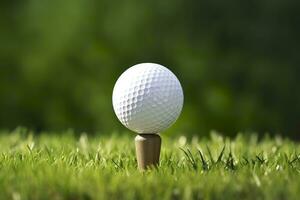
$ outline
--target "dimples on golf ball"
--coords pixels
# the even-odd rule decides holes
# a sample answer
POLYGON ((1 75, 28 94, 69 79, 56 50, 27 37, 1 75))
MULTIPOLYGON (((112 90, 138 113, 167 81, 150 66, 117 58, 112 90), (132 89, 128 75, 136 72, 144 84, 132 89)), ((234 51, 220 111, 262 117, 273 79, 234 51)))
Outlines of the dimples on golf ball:
POLYGON ((113 107, 116 114, 121 123, 134 132, 147 134, 158 133, 166 129, 174 123, 178 117, 182 109, 183 103, 183 92, 179 81, 175 75, 168 69, 162 65, 151 63, 141 63, 143 64, 138 64, 128 69, 120 76, 115 85, 113 92, 113 107))

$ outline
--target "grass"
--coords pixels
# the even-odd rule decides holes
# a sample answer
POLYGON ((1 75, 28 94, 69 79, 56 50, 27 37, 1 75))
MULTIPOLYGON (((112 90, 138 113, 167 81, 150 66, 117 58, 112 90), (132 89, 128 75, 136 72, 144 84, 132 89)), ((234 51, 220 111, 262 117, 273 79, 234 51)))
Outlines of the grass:
POLYGON ((88 137, 85 133, 75 137, 69 130, 64 133, 56 133, 35 135, 23 129, 17 129, 11 133, 3 131, 0 135, 0 198, 17 200, 30 199, 116 199, 298 199, 300 192, 300 144, 287 139, 266 137, 260 141, 255 135, 245 136, 241 134, 231 140, 213 132, 206 138, 193 137, 189 139, 183 136, 172 138, 162 135, 163 144, 161 155, 161 162, 159 168, 146 171, 142 173, 137 170, 134 147, 134 135, 129 133, 102 136, 98 135, 88 137))

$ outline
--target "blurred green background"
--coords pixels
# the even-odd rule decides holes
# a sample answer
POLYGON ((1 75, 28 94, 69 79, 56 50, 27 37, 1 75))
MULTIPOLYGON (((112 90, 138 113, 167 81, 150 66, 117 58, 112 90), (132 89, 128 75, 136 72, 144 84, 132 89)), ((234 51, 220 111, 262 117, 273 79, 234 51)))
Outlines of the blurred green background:
POLYGON ((114 115, 111 103, 111 96, 114 83, 122 72, 132 65, 143 62, 155 62, 166 66, 172 70, 182 82, 185 94, 185 104, 183 112, 178 121, 168 132, 189 135, 193 134, 206 135, 211 128, 220 131, 227 135, 233 135, 240 131, 252 131, 278 133, 293 137, 300 133, 300 95, 299 91, 300 59, 300 29, 299 0, 277 0, 243 1, 235 0, 221 1, 213 0, 209 1, 159 0, 147 1, 138 0, 120 1, 98 0, 3 0, 0 5, 0 129, 11 129, 21 125, 37 130, 58 130, 73 128, 77 131, 101 131, 105 133, 124 129, 114 115))

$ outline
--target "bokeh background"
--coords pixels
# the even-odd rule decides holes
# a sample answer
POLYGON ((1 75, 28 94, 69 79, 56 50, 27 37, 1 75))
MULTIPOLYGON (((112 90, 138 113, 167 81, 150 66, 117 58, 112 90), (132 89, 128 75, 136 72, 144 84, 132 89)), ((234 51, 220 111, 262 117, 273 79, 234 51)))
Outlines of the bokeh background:
POLYGON ((248 1, 230 0, 226 1, 214 0, 209 1, 161 0, 144 1, 140 0, 118 1, 102 0, 17 0, 11 1, 5 0, 0 2, 0 129, 12 129, 18 126, 25 126, 35 130, 61 130, 72 128, 77 131, 99 132, 108 134, 114 131, 124 131, 114 114, 111 103, 111 96, 114 83, 122 72, 132 65, 143 62, 155 62, 166 66, 172 70, 182 82, 185 94, 185 104, 183 112, 178 121, 168 132, 190 135, 194 134, 205 135, 212 129, 220 131, 226 135, 235 135, 238 131, 278 134, 295 137, 300 134, 300 94, 299 90, 300 60, 300 19, 299 10, 300 2, 295 0, 252 0, 248 1))

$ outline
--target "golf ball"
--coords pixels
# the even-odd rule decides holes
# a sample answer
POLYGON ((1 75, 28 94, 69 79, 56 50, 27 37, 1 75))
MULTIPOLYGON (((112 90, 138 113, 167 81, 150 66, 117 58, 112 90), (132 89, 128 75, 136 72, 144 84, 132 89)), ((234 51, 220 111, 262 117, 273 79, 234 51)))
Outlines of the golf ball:
POLYGON ((161 65, 153 63, 141 63, 133 66, 125 71, 119 78, 114 86, 112 99, 113 103, 113 107, 116 114, 121 123, 129 129, 138 133, 148 134, 159 133, 163 131, 173 124, 180 115, 183 105, 183 91, 180 83, 176 76, 168 69, 161 65))

